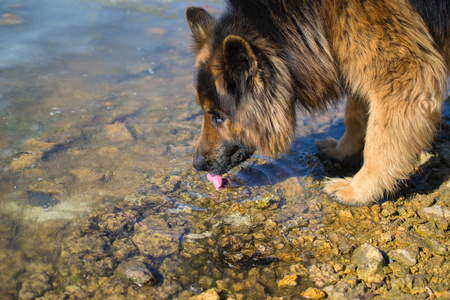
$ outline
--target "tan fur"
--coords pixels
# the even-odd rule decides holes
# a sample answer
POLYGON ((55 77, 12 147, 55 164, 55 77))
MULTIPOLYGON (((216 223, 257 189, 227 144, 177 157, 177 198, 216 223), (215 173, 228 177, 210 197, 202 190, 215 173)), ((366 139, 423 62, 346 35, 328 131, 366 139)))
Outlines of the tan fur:
POLYGON ((194 65, 197 69, 202 63, 206 63, 210 56, 212 51, 211 47, 209 43, 208 43, 204 45, 203 45, 196 56, 194 65))
POLYGON ((343 161, 347 159, 358 155, 363 150, 364 146, 367 123, 368 111, 366 103, 356 97, 348 97, 345 113, 344 121, 346 128, 346 130, 342 138, 338 142, 336 139, 330 138, 316 142, 316 146, 321 153, 328 157, 339 161, 343 161))
MULTIPOLYGON (((344 13, 332 14, 329 18, 333 48, 351 93, 358 95, 368 103, 369 113, 364 152, 364 164, 360 171, 352 178, 330 180, 327 184, 325 190, 339 199, 343 204, 362 205, 373 202, 383 196, 384 192, 393 192, 399 179, 405 179, 411 166, 421 151, 431 143, 441 111, 443 101, 442 92, 446 76, 446 71, 443 58, 434 47, 434 43, 421 19, 411 8, 406 1, 373 1, 371 6, 361 7, 361 1, 349 1, 344 13), (389 25, 384 21, 394 13, 399 21, 391 19, 389 25), (383 49, 380 53, 368 49, 383 49), (356 40, 348 37, 359 37, 356 40), (341 26, 330 25, 337 23, 341 26), (360 18, 365 13, 365 18, 360 18)), ((340 143, 340 148, 346 148, 350 142, 345 134, 340 143)), ((338 7, 340 1, 329 1, 337 11, 345 8, 338 7)))

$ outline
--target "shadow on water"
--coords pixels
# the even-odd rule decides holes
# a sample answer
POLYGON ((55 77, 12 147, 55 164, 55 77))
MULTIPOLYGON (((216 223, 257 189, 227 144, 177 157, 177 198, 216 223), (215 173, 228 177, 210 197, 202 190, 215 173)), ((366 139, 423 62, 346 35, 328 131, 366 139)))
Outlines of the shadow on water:
POLYGON ((271 185, 279 183, 293 177, 301 178, 306 176, 310 176, 318 180, 330 175, 325 172, 314 145, 315 141, 325 139, 329 137, 338 139, 343 135, 345 128, 342 120, 336 120, 335 124, 330 126, 328 131, 320 133, 313 133, 306 136, 298 137, 293 143, 290 151, 278 158, 273 159, 256 155, 257 160, 245 163, 245 167, 241 168, 235 175, 243 181, 249 186, 254 186, 271 185))

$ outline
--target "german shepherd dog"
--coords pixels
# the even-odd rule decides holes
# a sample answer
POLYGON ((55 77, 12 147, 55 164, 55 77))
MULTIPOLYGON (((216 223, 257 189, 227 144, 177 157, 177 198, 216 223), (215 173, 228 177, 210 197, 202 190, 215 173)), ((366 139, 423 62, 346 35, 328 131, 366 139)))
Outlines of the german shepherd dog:
POLYGON ((217 19, 201 8, 189 7, 185 14, 192 33, 195 58, 197 100, 203 111, 203 126, 194 157, 194 168, 220 176, 247 159, 257 150, 270 156, 287 151, 295 137, 296 107, 311 111, 319 111, 341 99, 347 99, 345 114, 346 132, 340 140, 328 139, 317 142, 318 151, 333 159, 341 161, 362 153, 364 161, 360 170, 351 178, 331 179, 326 182, 325 191, 341 203, 349 205, 366 205, 376 202, 385 195, 394 191, 399 181, 406 178, 421 150, 431 144, 443 107, 443 95, 450 66, 450 0, 228 0, 226 9, 217 19))

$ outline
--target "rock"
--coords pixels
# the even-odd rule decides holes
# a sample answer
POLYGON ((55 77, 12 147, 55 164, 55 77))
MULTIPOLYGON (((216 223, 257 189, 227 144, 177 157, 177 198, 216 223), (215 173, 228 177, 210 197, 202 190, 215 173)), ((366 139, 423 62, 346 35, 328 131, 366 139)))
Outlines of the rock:
POLYGON ((223 222, 229 226, 230 230, 234 232, 240 232, 245 233, 249 231, 250 230, 253 223, 252 218, 248 215, 241 215, 238 213, 234 213, 236 214, 229 215, 228 217, 224 218, 223 222))
POLYGON ((104 174, 97 172, 90 168, 85 167, 81 167, 76 169, 75 169, 70 172, 73 176, 74 175, 78 182, 92 182, 99 181, 104 175, 104 174))
POLYGON ((400 263, 405 266, 409 267, 414 266, 417 262, 418 249, 411 249, 405 248, 407 249, 401 249, 391 250, 388 254, 388 255, 391 259, 400 263))
POLYGON ((123 231, 127 231, 131 230, 138 219, 139 215, 136 211, 130 210, 124 211, 118 211, 116 212, 103 214, 98 217, 98 221, 97 225, 101 231, 105 231, 111 234, 117 233, 121 233, 123 231))
POLYGON ((447 256, 449 253, 449 251, 446 245, 433 238, 428 238, 424 240, 425 242, 435 254, 443 256, 447 256))
POLYGON ((301 296, 306 299, 312 299, 317 300, 326 298, 326 293, 321 290, 316 288, 311 287, 301 293, 301 296))
POLYGON ((23 300, 28 299, 34 299, 38 296, 42 294, 43 292, 51 287, 50 282, 50 276, 45 273, 39 273, 31 275, 31 277, 23 282, 17 298, 23 300))
POLYGON ((214 289, 210 289, 198 295, 190 297, 189 300, 220 300, 220 298, 216 290, 214 289))
POLYGON ((151 273, 143 262, 136 259, 137 258, 133 258, 119 264, 115 271, 119 276, 123 276, 137 285, 141 288, 144 284, 148 284, 156 282, 155 276, 151 273))
POLYGON ((408 274, 401 277, 395 277, 391 278, 392 288, 400 290, 404 292, 413 293, 411 294, 425 293, 427 292, 426 287, 428 285, 428 281, 425 275, 421 274, 408 274))
POLYGON ((27 189, 29 194, 30 193, 37 192, 41 192, 46 194, 50 194, 54 196, 62 196, 66 195, 66 192, 64 184, 58 183, 57 183, 53 180, 44 179, 42 180, 38 179, 38 181, 33 183, 29 184, 27 189))
POLYGON ((39 154, 30 152, 22 152, 14 157, 12 163, 11 161, 10 167, 11 171, 16 172, 24 170, 24 169, 32 167, 38 160, 40 158, 39 154))
POLYGON ((29 192, 27 196, 29 203, 33 206, 47 208, 56 205, 59 201, 56 199, 50 194, 45 193, 41 192, 29 192))
POLYGON ((351 211, 349 210, 348 210, 343 209, 339 211, 338 216, 343 219, 349 219, 353 218, 353 215, 351 211))
POLYGON ((111 249, 113 252, 114 257, 118 260, 122 260, 133 255, 137 253, 137 248, 133 243, 130 238, 126 237, 124 238, 116 238, 113 243, 111 247, 111 249))
POLYGON ((329 284, 333 284, 337 282, 339 280, 339 276, 335 271, 332 265, 328 264, 315 264, 309 267, 309 269, 310 277, 315 283, 318 287, 323 287, 329 284))
POLYGON ((448 209, 440 205, 437 205, 437 204, 430 207, 426 207, 419 210, 417 212, 420 217, 429 221, 439 223, 443 225, 447 228, 449 223, 450 223, 450 209, 448 209))
POLYGON ((116 122, 116 123, 105 126, 105 133, 108 139, 109 139, 113 142, 122 143, 132 142, 134 139, 132 135, 126 126, 122 123, 116 122))
POLYGON ((297 282, 298 276, 295 274, 291 275, 287 275, 282 279, 278 282, 278 287, 281 288, 295 286, 297 285, 297 282))
POLYGON ((393 202, 389 201, 385 201, 381 206, 382 207, 381 214, 382 216, 387 217, 392 216, 398 214, 396 207, 395 207, 393 202))
POLYGON ((357 273, 359 278, 369 283, 374 282, 379 282, 383 280, 384 274, 384 266, 387 264, 381 252, 376 248, 368 244, 363 244, 354 251, 351 258, 351 262, 358 266, 357 273))
POLYGON ((183 228, 177 227, 168 228, 169 227, 164 219, 158 216, 149 216, 149 217, 134 225, 135 232, 132 238, 133 242, 139 249, 141 253, 152 256, 154 258, 167 256, 177 252, 179 250, 180 238, 184 230, 183 228))

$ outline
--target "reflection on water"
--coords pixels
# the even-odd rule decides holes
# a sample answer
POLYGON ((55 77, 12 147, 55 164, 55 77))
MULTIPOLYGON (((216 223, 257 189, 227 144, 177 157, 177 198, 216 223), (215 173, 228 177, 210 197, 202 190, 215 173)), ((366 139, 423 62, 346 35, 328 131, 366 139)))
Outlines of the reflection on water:
MULTIPOLYGON (((339 136, 343 129, 341 107, 315 118, 304 116, 299 121, 299 138, 290 153, 277 160, 256 156, 228 174, 232 188, 217 192, 207 182, 205 174, 199 174, 191 167, 191 157, 201 125, 201 114, 195 100, 192 84, 192 58, 189 47, 189 31, 184 19, 184 9, 191 5, 200 5, 214 12, 221 8, 221 1, 121 0, 76 1, 70 0, 7 0, 0 3, 0 33, 3 41, 0 47, 0 165, 0 294, 6 298, 32 299, 39 296, 58 299, 63 296, 103 298, 108 295, 126 295, 130 298, 146 295, 151 298, 188 297, 213 286, 211 279, 244 295, 262 291, 236 286, 253 266, 261 267, 260 281, 276 282, 274 273, 263 268, 275 261, 257 228, 277 229, 275 223, 266 221, 273 207, 279 207, 275 219, 280 222, 295 219, 300 215, 312 219, 321 215, 320 208, 310 208, 320 199, 318 191, 309 189, 315 178, 322 177, 322 168, 314 154, 314 140, 329 135, 339 136), (250 235, 259 254, 240 253, 235 243, 242 243, 250 235), (210 248, 208 238, 217 237, 220 248, 236 250, 237 254, 210 248), (242 206, 258 212, 253 218, 242 216, 242 206), (235 230, 243 240, 234 240, 228 230, 235 230)), ((262 294, 275 293, 277 287, 268 283, 262 294)), ((269 244, 280 245, 279 239, 268 236, 269 244)))

